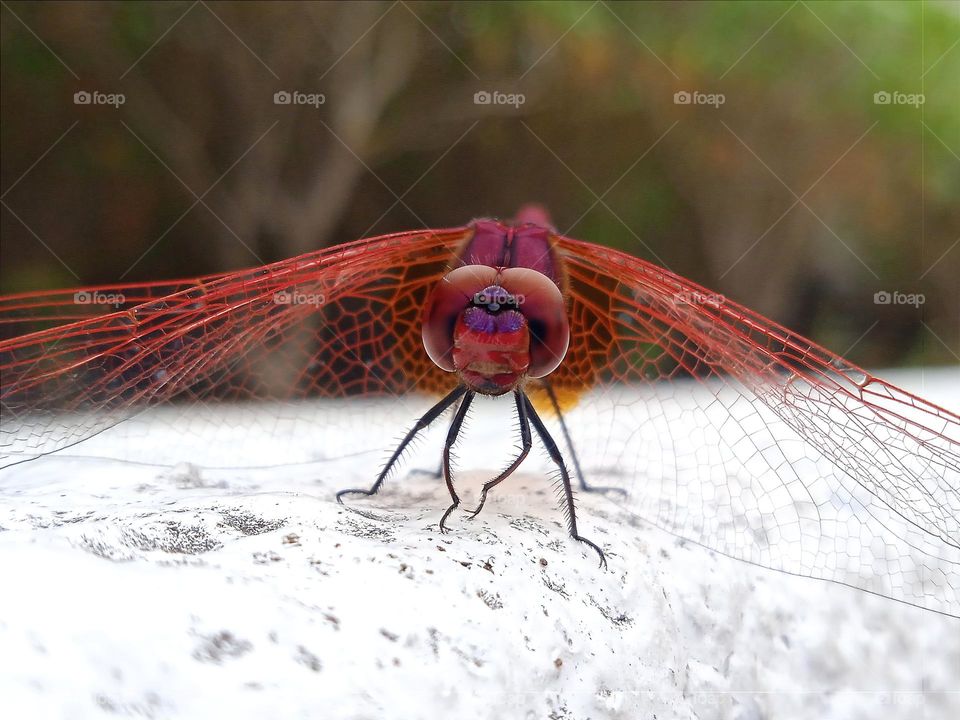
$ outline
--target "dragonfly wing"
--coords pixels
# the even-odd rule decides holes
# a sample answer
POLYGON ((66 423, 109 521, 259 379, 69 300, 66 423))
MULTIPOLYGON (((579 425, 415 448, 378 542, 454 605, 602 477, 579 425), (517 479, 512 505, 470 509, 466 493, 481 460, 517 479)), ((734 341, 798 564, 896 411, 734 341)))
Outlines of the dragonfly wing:
MULTIPOLYGON (((662 269, 606 248, 558 238, 569 278, 571 346, 562 364, 549 378, 567 410, 567 423, 589 481, 628 490, 625 519, 641 518, 684 538, 740 559, 788 572, 840 582, 940 612, 960 616, 960 417, 884 382, 776 324, 662 269)), ((161 457, 164 443, 173 444, 171 458, 184 459, 184 443, 196 434, 205 449, 223 447, 225 465, 277 464, 277 452, 263 459, 251 438, 280 437, 292 443, 281 463, 383 448, 427 406, 414 399, 449 389, 456 379, 433 366, 422 347, 419 322, 428 292, 449 269, 469 230, 461 229, 397 234, 330 248, 259 269, 186 281, 86 290, 124 296, 117 307, 78 301, 73 292, 23 295, 0 299, 1 451, 7 464, 97 440, 98 433, 127 428, 131 442, 110 444, 104 453, 143 448, 149 458, 161 457), (355 423, 349 440, 325 445, 323 428, 355 423), (360 396, 394 398, 392 415, 380 404, 365 411, 360 396)))
MULTIPOLYGON (((455 381, 431 363, 421 347, 420 318, 426 295, 448 269, 454 250, 466 238, 466 229, 395 234, 334 247, 261 268, 177 283, 143 284, 7 297, 0 302, 0 338, 0 361, 3 413, 1 448, 4 465, 70 447, 163 404, 191 411, 221 403, 277 403, 274 412, 313 397, 339 398, 354 395, 405 396, 414 390, 441 392, 455 381)), ((167 412, 167 423, 178 422, 183 414, 167 412)), ((385 442, 371 433, 371 444, 385 442)))
POLYGON ((960 417, 881 380, 765 318, 659 267, 606 248, 561 238, 558 242, 570 276, 571 352, 552 378, 560 388, 583 388, 585 379, 592 389, 567 416, 585 471, 612 476, 587 479, 607 486, 619 480, 630 493, 624 505, 632 513, 682 537, 734 557, 788 572, 837 581, 949 614, 960 615, 960 417))

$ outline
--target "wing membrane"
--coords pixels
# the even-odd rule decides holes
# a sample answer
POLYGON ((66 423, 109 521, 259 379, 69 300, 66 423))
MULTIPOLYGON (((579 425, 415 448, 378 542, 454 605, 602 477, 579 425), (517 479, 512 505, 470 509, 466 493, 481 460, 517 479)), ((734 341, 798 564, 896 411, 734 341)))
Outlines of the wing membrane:
POLYGON ((170 284, 134 285, 4 298, 0 304, 0 328, 5 336, 28 327, 34 331, 0 342, 4 422, 0 443, 6 464, 68 447, 168 400, 185 405, 231 401, 292 401, 315 397, 344 397, 350 395, 402 395, 416 389, 438 392, 454 381, 433 366, 422 350, 419 322, 424 300, 431 287, 448 270, 453 249, 465 239, 465 229, 404 233, 331 248, 258 269, 170 284), (122 299, 118 306, 77 302, 76 297, 122 299))
MULTIPOLYGON (((569 278, 571 350, 551 379, 568 408, 566 419, 588 480, 630 491, 620 506, 630 521, 639 518, 718 552, 779 570, 844 583, 935 611, 960 616, 960 417, 873 376, 780 326, 661 268, 612 250, 565 238, 556 238, 569 278)), ((1 449, 7 464, 68 448, 119 424, 136 428, 139 414, 159 409, 129 444, 159 455, 153 436, 158 423, 231 451, 260 434, 287 434, 325 452, 385 448, 399 429, 378 410, 349 413, 361 431, 352 446, 324 449, 321 428, 346 421, 336 398, 395 397, 406 424, 423 408, 405 406, 411 397, 447 390, 455 380, 430 364, 420 340, 420 314, 429 290, 450 268, 468 229, 393 234, 320 251, 262 268, 186 281, 12 296, 0 300, 0 364, 3 410, 1 449), (75 292, 99 293, 118 303, 78 302, 75 292)))
POLYGON ((574 343, 554 382, 571 386, 587 368, 595 389, 567 417, 588 469, 625 478, 630 494, 625 506, 646 520, 718 551, 786 571, 843 582, 952 615, 960 611, 960 417, 877 378, 773 322, 658 267, 611 250, 563 238, 558 242, 569 267, 574 343))

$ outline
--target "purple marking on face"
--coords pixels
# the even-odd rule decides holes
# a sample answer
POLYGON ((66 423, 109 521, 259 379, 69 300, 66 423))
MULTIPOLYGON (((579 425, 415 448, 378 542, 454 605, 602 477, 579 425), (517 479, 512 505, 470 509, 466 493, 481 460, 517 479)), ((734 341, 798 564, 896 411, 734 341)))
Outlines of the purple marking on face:
POLYGON ((514 310, 509 310, 495 316, 496 328, 498 332, 506 333, 518 331, 523 326, 525 319, 521 312, 514 310))
POLYGON ((497 331, 495 316, 486 311, 484 308, 473 306, 464 311, 464 321, 467 327, 474 331, 492 334, 497 331))

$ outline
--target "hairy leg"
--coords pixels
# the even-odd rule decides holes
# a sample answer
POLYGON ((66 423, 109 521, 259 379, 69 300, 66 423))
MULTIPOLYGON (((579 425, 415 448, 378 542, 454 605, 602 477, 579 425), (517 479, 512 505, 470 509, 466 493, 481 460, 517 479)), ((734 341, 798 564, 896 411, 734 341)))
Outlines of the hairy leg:
POLYGON ((390 471, 402 454, 404 450, 417 434, 427 427, 449 407, 468 392, 467 388, 458 386, 422 416, 403 439, 390 458, 370 489, 347 489, 337 492, 336 499, 340 504, 344 495, 356 494, 371 496, 378 492, 390 471))
POLYGON ((573 538, 588 545, 598 553, 601 567, 606 567, 606 560, 603 552, 599 546, 579 534, 576 521, 574 497, 570 477, 562 456, 554 440, 533 407, 528 398, 524 394, 523 398, 526 405, 529 418, 546 448, 549 455, 560 471, 568 521, 568 528, 573 538))

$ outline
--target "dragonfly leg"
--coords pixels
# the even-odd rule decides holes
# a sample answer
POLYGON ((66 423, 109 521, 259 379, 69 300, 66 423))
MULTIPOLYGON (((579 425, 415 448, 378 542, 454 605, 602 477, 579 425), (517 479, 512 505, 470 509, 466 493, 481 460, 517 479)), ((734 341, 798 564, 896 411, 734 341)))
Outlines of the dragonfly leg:
POLYGON ((445 522, 451 512, 459 506, 460 500, 454 487, 450 463, 451 450, 456 441, 470 405, 475 394, 472 390, 465 394, 450 426, 443 450, 442 461, 443 474, 452 502, 441 518, 439 525, 441 533, 447 532, 445 522))
POLYGON ((516 459, 502 472, 497 476, 483 485, 478 506, 469 513, 469 519, 474 519, 483 507, 489 491, 512 474, 526 458, 532 446, 532 439, 525 401, 520 391, 515 391, 515 398, 520 427, 522 446, 521 451, 516 459))
POLYGON ((400 457, 407 446, 419 432, 427 427, 451 405, 467 392, 467 388, 463 386, 458 386, 420 418, 412 429, 408 432, 390 458, 370 489, 347 489, 339 491, 336 495, 337 502, 342 504, 344 495, 355 494, 371 496, 378 492, 390 471, 400 457))
POLYGON ((558 447, 527 397, 522 395, 527 408, 527 412, 532 423, 551 458, 560 471, 568 522, 568 528, 572 537, 594 549, 600 557, 600 566, 606 568, 606 562, 605 555, 599 546, 579 534, 576 521, 574 497, 570 476, 558 447))
POLYGON ((628 494, 626 490, 620 487, 591 485, 587 483, 583 472, 571 437, 556 395, 550 382, 545 377, 542 381, 552 405, 558 417, 562 433, 570 453, 575 472, 579 480, 580 489, 585 492, 600 493, 617 493, 624 497, 628 494))
POLYGON ((431 478, 438 479, 443 476, 443 467, 442 456, 441 459, 438 463, 436 469, 418 468, 413 468, 408 472, 412 475, 424 475, 431 478))

